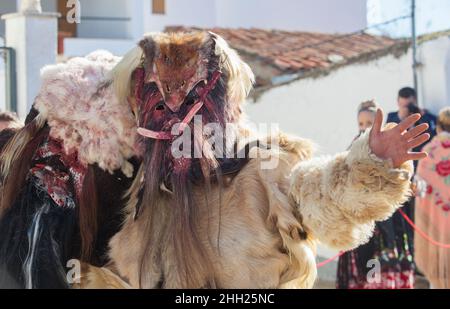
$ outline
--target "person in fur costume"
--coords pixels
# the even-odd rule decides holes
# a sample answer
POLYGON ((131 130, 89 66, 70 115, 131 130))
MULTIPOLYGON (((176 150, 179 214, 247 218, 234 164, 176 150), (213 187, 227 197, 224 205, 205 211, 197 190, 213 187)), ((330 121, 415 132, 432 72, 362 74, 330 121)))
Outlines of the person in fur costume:
POLYGON ((366 242, 372 234, 375 222, 387 219, 410 195, 411 160, 424 158, 427 154, 408 151, 429 138, 423 126, 408 130, 421 116, 413 115, 396 126, 382 130, 382 114, 379 110, 374 127, 355 141, 350 150, 331 157, 313 158, 313 147, 310 141, 281 133, 261 137, 246 127, 241 108, 252 86, 253 75, 250 69, 219 35, 209 32, 150 34, 120 60, 107 53, 99 52, 61 64, 45 68, 42 75, 43 85, 25 127, 14 136, 3 151, 1 172, 3 181, 0 210, 0 283, 9 282, 21 287, 142 288, 311 288, 316 278, 315 249, 318 241, 339 250, 348 250, 366 242), (81 259, 81 273, 75 285, 66 281, 67 260, 81 259), (212 131, 197 128, 213 123, 224 135, 214 139, 212 131), (223 141, 225 155, 218 155, 219 141, 223 141), (183 156, 176 155, 182 144, 183 156))

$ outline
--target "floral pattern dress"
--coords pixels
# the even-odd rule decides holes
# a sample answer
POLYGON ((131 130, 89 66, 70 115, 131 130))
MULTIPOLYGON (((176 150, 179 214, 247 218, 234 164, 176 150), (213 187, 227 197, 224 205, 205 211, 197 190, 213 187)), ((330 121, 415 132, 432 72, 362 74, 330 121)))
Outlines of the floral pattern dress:
MULTIPOLYGON (((413 256, 413 232, 399 212, 397 210, 391 218, 383 222, 377 222, 373 235, 369 242, 353 250, 346 252, 339 258, 337 272, 336 289, 413 289, 415 282, 415 271, 416 269, 413 256)), ((403 208, 406 211, 414 207, 414 198, 406 203, 403 208)))
POLYGON ((414 288, 415 280, 415 265, 409 244, 411 241, 407 232, 407 224, 400 213, 396 212, 393 217, 386 221, 377 223, 373 236, 368 243, 345 253, 340 257, 338 263, 336 288, 340 289, 410 289, 414 288))
MULTIPOLYGON (((416 199, 416 210, 415 219, 417 228, 421 230, 434 241, 443 245, 450 244, 450 133, 446 132, 442 132, 429 143, 424 150, 429 153, 429 157, 419 162, 416 180, 419 188, 418 195, 416 199)), ((416 259, 416 263, 420 269, 431 283, 433 287, 440 288, 450 288, 450 248, 432 243, 420 235, 415 235, 416 259)))

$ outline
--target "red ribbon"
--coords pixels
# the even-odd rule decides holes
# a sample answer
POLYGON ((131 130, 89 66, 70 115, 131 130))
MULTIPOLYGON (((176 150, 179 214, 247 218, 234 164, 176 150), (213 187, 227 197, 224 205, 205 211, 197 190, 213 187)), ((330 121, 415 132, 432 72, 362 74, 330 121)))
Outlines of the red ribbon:
POLYGON ((332 262, 342 256, 345 252, 343 250, 342 252, 338 252, 340 253, 322 262, 317 264, 317 268, 320 268, 332 262))
MULTIPOLYGON (((416 226, 412 220, 406 215, 402 209, 398 209, 399 212, 411 227, 422 237, 429 242, 434 245, 443 248, 448 249, 450 248, 450 244, 444 244, 437 241, 433 239, 422 230, 416 226)), ((341 252, 338 254, 322 262, 317 264, 317 268, 320 268, 332 262, 342 256, 345 252, 341 252)))
POLYGON ((416 232, 426 240, 432 244, 439 247, 443 248, 448 249, 450 248, 450 244, 444 244, 437 241, 433 239, 422 230, 418 228, 410 218, 404 213, 402 209, 399 209, 399 212, 403 217, 411 226, 416 232))

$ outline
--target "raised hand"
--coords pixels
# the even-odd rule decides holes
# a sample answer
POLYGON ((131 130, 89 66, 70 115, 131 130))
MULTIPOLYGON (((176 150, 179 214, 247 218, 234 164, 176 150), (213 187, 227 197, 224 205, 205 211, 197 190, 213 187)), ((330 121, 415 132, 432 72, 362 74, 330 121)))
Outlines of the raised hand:
POLYGON ((391 159, 395 168, 399 167, 405 162, 409 160, 419 160, 428 156, 425 152, 410 152, 410 150, 424 143, 430 139, 429 133, 423 134, 428 128, 428 124, 422 124, 407 131, 411 127, 421 118, 421 114, 415 114, 410 116, 404 120, 398 125, 393 128, 383 131, 381 130, 383 121, 383 113, 381 109, 378 109, 373 128, 370 134, 369 144, 372 151, 376 156, 382 159, 391 159))

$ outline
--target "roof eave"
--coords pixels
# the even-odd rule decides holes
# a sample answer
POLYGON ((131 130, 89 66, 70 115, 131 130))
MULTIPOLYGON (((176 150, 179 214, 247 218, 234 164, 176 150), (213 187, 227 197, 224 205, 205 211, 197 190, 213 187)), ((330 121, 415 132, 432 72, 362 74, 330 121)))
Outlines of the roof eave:
POLYGON ((407 53, 411 45, 409 40, 399 40, 396 44, 384 49, 372 52, 365 53, 352 58, 347 59, 339 63, 335 63, 326 68, 317 68, 308 70, 304 70, 293 74, 288 74, 291 76, 297 76, 285 82, 254 88, 250 96, 255 103, 266 91, 293 83, 306 78, 318 78, 326 76, 339 69, 346 66, 359 63, 365 63, 379 59, 388 55, 394 55, 395 57, 399 57, 407 53))

